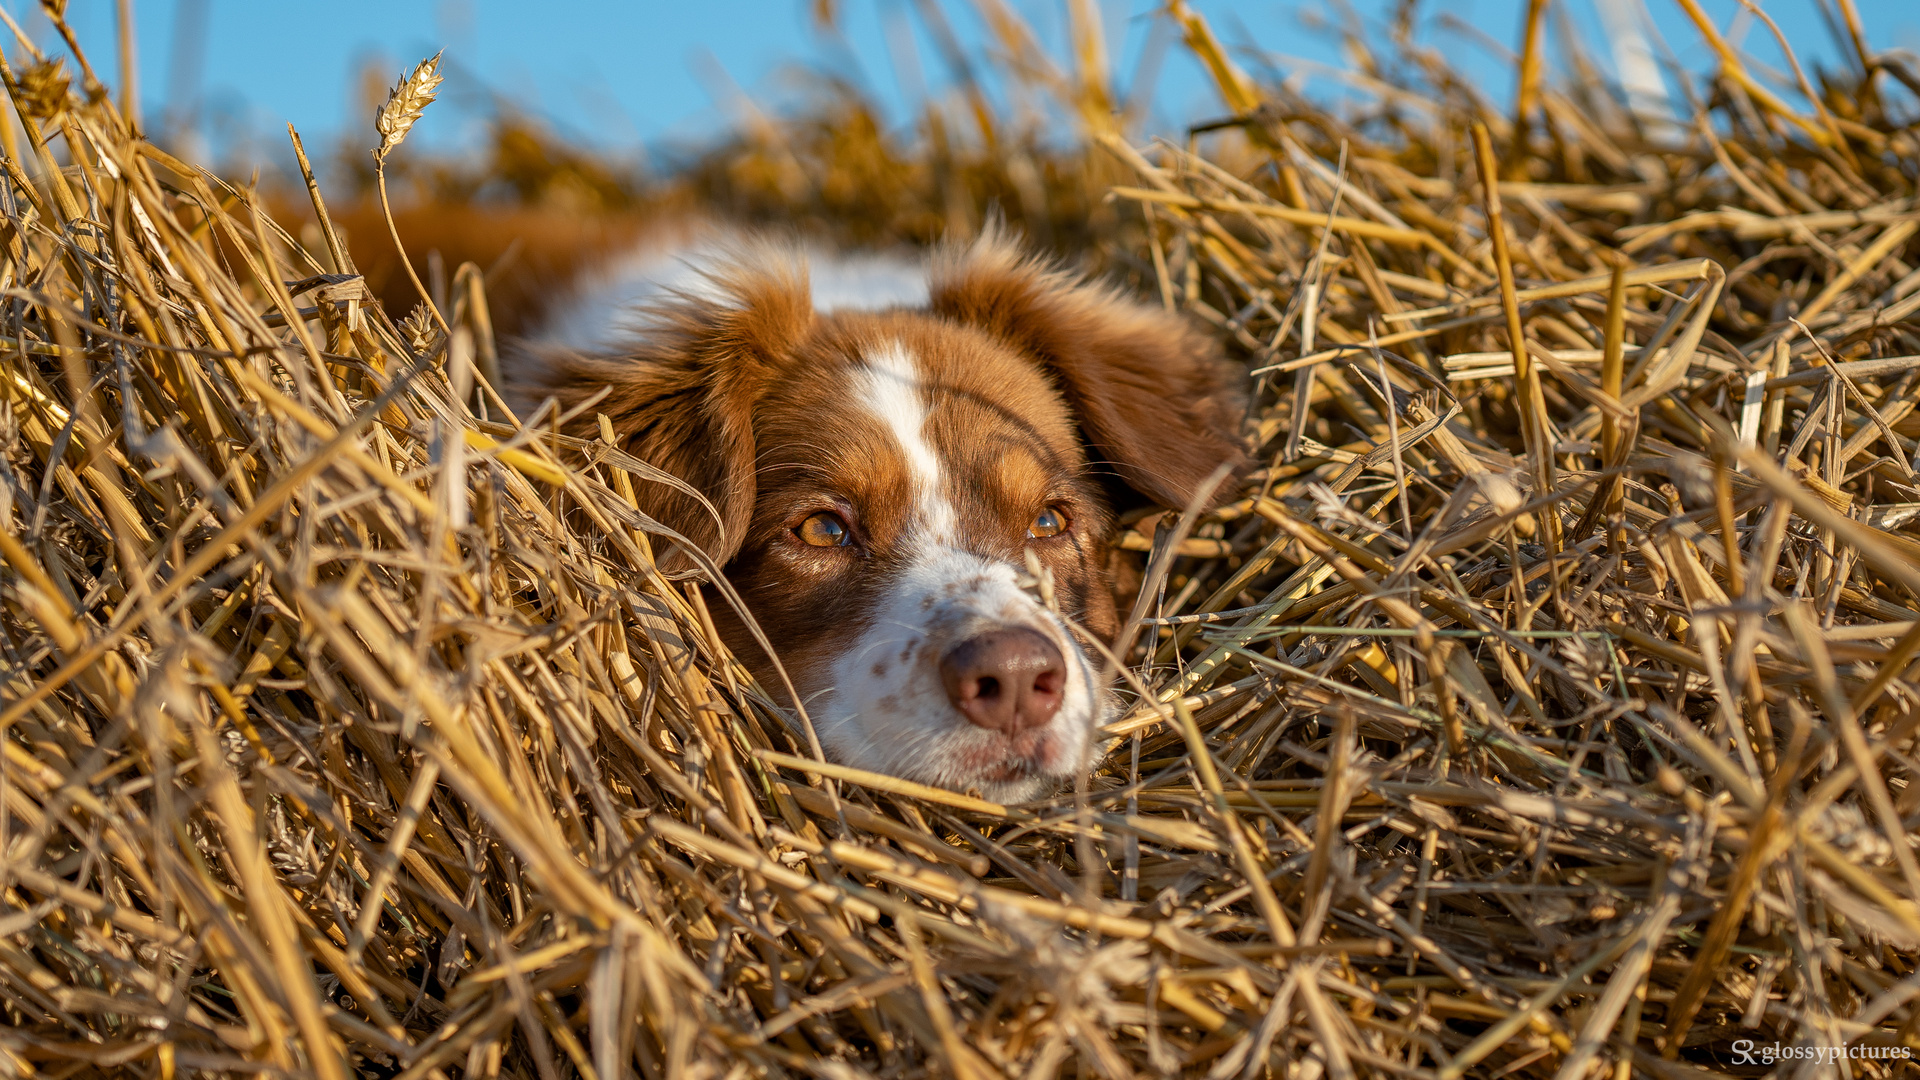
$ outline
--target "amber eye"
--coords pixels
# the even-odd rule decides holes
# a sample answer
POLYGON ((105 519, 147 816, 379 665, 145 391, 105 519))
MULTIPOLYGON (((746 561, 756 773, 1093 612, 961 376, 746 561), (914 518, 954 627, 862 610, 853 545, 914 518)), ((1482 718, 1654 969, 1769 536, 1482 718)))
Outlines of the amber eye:
POLYGON ((1051 506, 1041 512, 1031 524, 1028 533, 1029 538, 1044 538, 1056 536, 1066 531, 1069 520, 1062 510, 1051 506))
POLYGON ((844 546, 851 543, 851 533, 846 523, 838 514, 828 511, 822 511, 809 516, 795 530, 796 535, 806 544, 817 547, 829 547, 844 546))

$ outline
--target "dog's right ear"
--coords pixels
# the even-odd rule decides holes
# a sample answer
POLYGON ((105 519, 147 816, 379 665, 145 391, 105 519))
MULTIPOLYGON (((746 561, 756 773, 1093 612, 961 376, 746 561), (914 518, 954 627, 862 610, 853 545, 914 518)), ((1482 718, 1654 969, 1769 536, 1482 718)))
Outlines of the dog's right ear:
MULTIPOLYGON (((540 351, 516 364, 515 397, 533 404, 554 397, 562 415, 603 392, 605 396, 563 426, 564 433, 590 439, 599 436, 598 414, 607 415, 622 450, 680 479, 706 496, 719 516, 673 485, 636 478, 638 509, 683 535, 722 566, 737 554, 748 528, 756 494, 753 412, 772 370, 783 363, 812 326, 814 314, 805 266, 791 253, 757 249, 721 267, 705 270, 702 285, 650 306, 636 345, 626 354, 589 356, 562 350, 540 351)), ((682 553, 662 556, 663 569, 686 569, 693 564, 682 553)))

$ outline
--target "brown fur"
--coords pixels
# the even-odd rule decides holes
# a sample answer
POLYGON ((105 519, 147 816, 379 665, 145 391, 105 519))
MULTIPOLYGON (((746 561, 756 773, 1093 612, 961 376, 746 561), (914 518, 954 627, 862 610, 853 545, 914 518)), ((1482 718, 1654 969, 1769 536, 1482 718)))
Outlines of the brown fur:
MULTIPOLYGON (((607 259, 631 247, 641 236, 662 231, 660 216, 638 212, 587 214, 540 207, 504 208, 495 205, 431 202, 395 208, 394 223, 422 278, 431 283, 430 261, 437 254, 448 282, 463 263, 472 262, 486 272, 489 313, 494 330, 505 335, 524 333, 539 322, 551 303, 607 259)), ((389 237, 386 218, 377 202, 331 206, 333 222, 355 257, 356 267, 385 308, 396 319, 420 305, 421 296, 400 263, 389 237)), ((273 216, 280 221, 307 221, 313 211, 304 197, 275 207, 273 216)), ((322 250, 317 234, 302 241, 312 251, 322 250)), ((229 256, 240 266, 241 255, 236 251, 229 256)))

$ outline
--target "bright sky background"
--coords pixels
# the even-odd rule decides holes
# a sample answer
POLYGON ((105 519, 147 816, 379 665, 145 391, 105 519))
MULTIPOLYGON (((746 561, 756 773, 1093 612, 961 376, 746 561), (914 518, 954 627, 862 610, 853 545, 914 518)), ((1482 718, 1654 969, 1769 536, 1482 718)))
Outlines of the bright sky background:
MULTIPOLYGON (((376 60, 385 86, 417 60, 444 47, 451 72, 444 103, 428 112, 416 137, 445 149, 464 145, 482 125, 490 95, 541 117, 572 138, 631 154, 710 141, 732 122, 734 88, 773 108, 797 100, 797 65, 833 70, 869 88, 899 122, 912 115, 911 103, 952 84, 915 11, 921 0, 838 0, 841 44, 815 29, 808 0, 363 0, 135 0, 141 96, 150 122, 168 108, 191 107, 223 158, 276 161, 287 156, 283 124, 292 120, 311 147, 330 147, 348 134, 372 146, 371 121, 357 91, 362 69, 376 60)), ((1229 44, 1258 46, 1282 72, 1300 72, 1285 56, 1340 64, 1339 44, 1314 22, 1340 16, 1328 0, 1193 0, 1229 44)), ((1428 0, 1418 10, 1423 37, 1503 99, 1512 93, 1512 67, 1496 50, 1516 47, 1525 0, 1428 0)), ((1175 42, 1155 78, 1155 130, 1222 114, 1204 74, 1175 42)), ((1162 8, 1151 0, 1101 0, 1115 70, 1123 84, 1131 79, 1162 8)), ((1813 0, 1762 0, 1808 68, 1837 65, 1841 54, 1813 0)), ((1920 4, 1910 0, 1856 0, 1872 48, 1920 51, 1920 4)), ((118 71, 113 0, 73 0, 70 16, 103 77, 118 71)), ((1662 37, 1681 62, 1696 71, 1710 67, 1711 55, 1674 0, 1644 0, 1662 37)), ((1762 59, 1779 56, 1764 25, 1740 13, 1739 0, 1701 0, 1720 26, 1740 34, 1762 59)), ((1065 0, 1011 0, 1056 56, 1063 53, 1065 0)), ((1578 33, 1600 63, 1612 66, 1594 3, 1630 5, 1636 0, 1555 0, 1567 3, 1578 33)), ((963 40, 977 47, 987 35, 967 0, 930 0, 945 11, 963 40)), ((58 42, 31 0, 0 0, 49 49, 58 42)), ((1381 21, 1394 10, 1394 0, 1353 0, 1358 17, 1381 21)), ((1336 84, 1308 72, 1308 93, 1335 94, 1336 84)))

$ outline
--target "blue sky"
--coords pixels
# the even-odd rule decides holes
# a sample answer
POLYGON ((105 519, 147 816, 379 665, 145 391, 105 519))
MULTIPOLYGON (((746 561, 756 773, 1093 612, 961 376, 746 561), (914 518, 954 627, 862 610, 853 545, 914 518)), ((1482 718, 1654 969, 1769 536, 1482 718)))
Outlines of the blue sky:
MULTIPOLYGON (((796 66, 831 69, 867 87, 901 121, 917 98, 951 85, 915 10, 920 0, 837 0, 840 43, 816 30, 812 0, 543 0, 329 0, 322 4, 267 0, 135 0, 143 110, 151 117, 188 102, 225 157, 285 156, 284 123, 292 121, 311 145, 330 146, 347 135, 371 142, 370 121, 356 87, 371 60, 388 86, 405 66, 444 47, 451 68, 446 104, 429 111, 417 137, 448 150, 465 144, 479 129, 489 96, 534 113, 574 138, 625 153, 710 140, 735 119, 737 93, 777 108, 797 98, 796 66)), ((1194 0, 1224 38, 1268 52, 1280 71, 1301 73, 1311 93, 1335 94, 1338 85, 1282 57, 1341 64, 1338 44, 1315 24, 1340 9, 1323 2, 1194 0)), ((1496 51, 1517 43, 1525 0, 1427 0, 1418 10, 1423 37, 1502 98, 1511 93, 1511 69, 1496 51)), ((1154 127, 1163 130, 1221 113, 1202 71, 1175 45, 1156 74, 1154 127)), ((1116 72, 1123 82, 1133 74, 1159 16, 1152 0, 1100 0, 1116 72)), ((1764 0, 1806 66, 1836 63, 1840 55, 1812 0, 1764 0)), ((1856 0, 1872 48, 1920 51, 1920 5, 1910 0, 1856 0)), ((73 0, 70 16, 102 74, 117 70, 112 0, 73 0)), ((1674 0, 1645 0, 1657 29, 1683 65, 1710 67, 1710 54, 1674 0)), ((1720 26, 1740 34, 1762 59, 1779 57, 1766 28, 1740 13, 1739 0, 1701 0, 1720 26)), ((1064 38, 1065 0, 1010 0, 1057 56, 1064 38)), ((1564 0, 1583 41, 1610 65, 1594 4, 1632 0, 1564 0)), ((968 0, 937 0, 964 42, 977 47, 987 35, 968 0)), ((31 0, 0 0, 48 47, 55 39, 31 0)), ((1393 0, 1352 0, 1357 17, 1378 21, 1393 11, 1393 0)))

